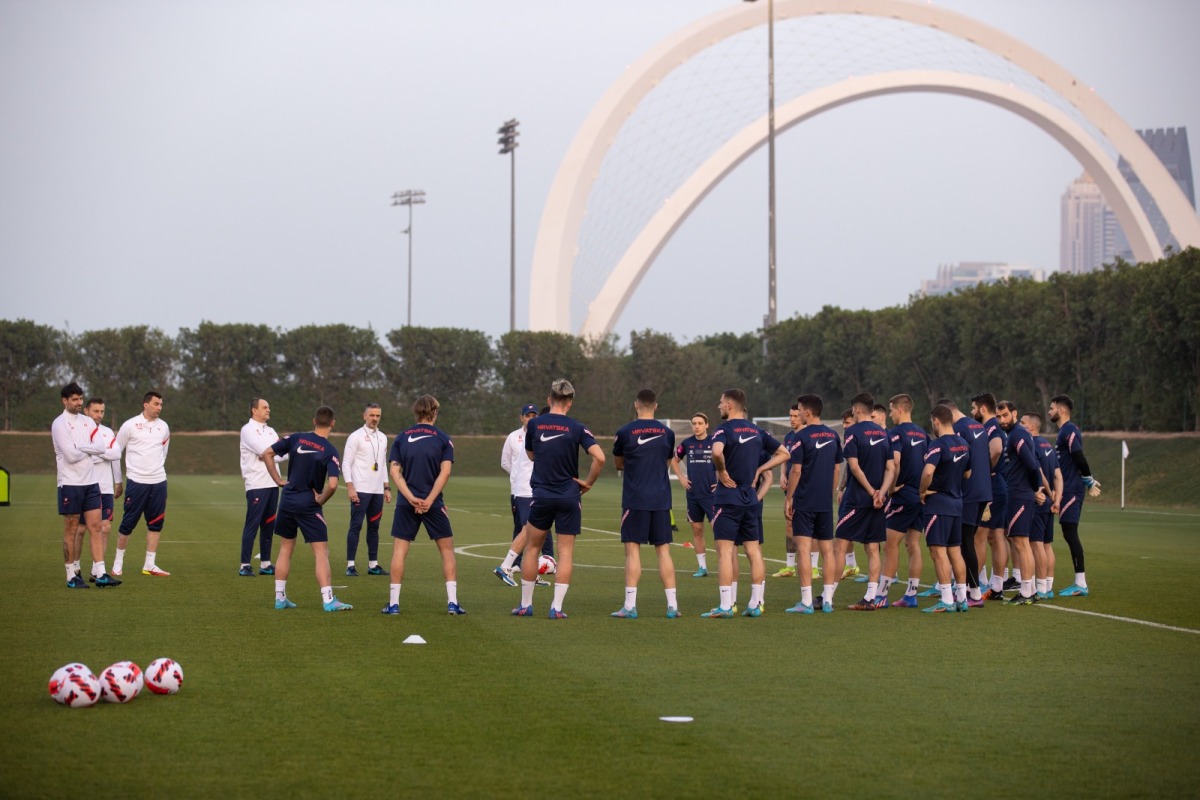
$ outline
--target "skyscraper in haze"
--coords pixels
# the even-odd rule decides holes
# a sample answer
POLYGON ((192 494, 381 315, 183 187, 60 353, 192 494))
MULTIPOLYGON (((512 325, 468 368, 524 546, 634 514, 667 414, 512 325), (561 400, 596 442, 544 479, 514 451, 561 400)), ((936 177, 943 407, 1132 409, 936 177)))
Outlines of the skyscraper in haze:
MULTIPOLYGON (((1113 212, 1104 199, 1094 181, 1085 173, 1069 186, 1062 199, 1062 220, 1060 254, 1060 271, 1076 273, 1089 272, 1119 257, 1129 261, 1133 260, 1131 247, 1113 212)), ((1163 164, 1184 193, 1191 205, 1195 208, 1194 183, 1186 127, 1137 131, 1163 164)), ((1118 166, 1146 214, 1161 247, 1179 248, 1178 242, 1171 234, 1165 219, 1139 178, 1124 158, 1119 158, 1118 166)))

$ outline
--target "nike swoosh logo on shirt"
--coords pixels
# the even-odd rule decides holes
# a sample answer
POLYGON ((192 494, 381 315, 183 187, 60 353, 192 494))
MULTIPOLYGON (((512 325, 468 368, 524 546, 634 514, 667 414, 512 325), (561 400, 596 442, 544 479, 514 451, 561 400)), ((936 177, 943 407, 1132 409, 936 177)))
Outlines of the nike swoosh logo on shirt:
POLYGON ((544 433, 540 435, 540 440, 544 442, 561 437, 566 434, 559 434, 548 436, 544 433))
POLYGON ((317 453, 317 450, 308 450, 301 446, 297 448, 297 454, 304 454, 317 453))
POLYGON ((636 442, 641 445, 659 438, 661 438, 661 434, 643 439, 640 435, 636 442))
POLYGON ((817 442, 814 446, 815 449, 819 449, 833 443, 833 439, 829 439, 818 443, 817 442))
POLYGON ((956 463, 962 459, 967 457, 967 453, 962 455, 953 457, 953 461, 956 463))
POLYGON ((921 440, 917 439, 911 439, 910 442, 910 446, 916 446, 920 444, 921 444, 921 440))
POLYGON ((878 444, 883 442, 887 440, 885 439, 873 440, 868 439, 869 444, 872 446, 878 445, 878 444))
POLYGON ((979 431, 981 432, 974 433, 973 436, 976 440, 977 439, 982 435, 983 435, 984 431, 979 431))
POLYGON ((410 435, 407 441, 411 443, 425 438, 429 438, 433 435, 426 435, 414 436, 410 435))
POLYGON ((754 434, 744 438, 739 436, 738 439, 739 443, 745 443, 750 441, 756 438, 754 434))

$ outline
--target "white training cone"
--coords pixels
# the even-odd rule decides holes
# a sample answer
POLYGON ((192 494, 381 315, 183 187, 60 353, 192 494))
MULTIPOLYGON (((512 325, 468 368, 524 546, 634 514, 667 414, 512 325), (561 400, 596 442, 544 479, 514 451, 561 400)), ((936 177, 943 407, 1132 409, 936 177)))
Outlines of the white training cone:
POLYGON ((414 634, 407 637, 403 642, 405 644, 425 644, 426 640, 419 635, 414 634))

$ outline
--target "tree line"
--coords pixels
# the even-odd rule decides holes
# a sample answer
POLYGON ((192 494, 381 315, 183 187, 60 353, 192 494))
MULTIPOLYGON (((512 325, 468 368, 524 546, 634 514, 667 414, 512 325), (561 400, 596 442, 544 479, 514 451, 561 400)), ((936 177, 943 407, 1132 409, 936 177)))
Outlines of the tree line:
POLYGON ((911 298, 905 305, 873 311, 849 311, 831 305, 751 334, 719 333, 684 342, 654 330, 632 332, 626 345, 615 335, 591 339, 553 332, 515 331, 496 338, 467 329, 402 327, 385 333, 344 324, 275 329, 263 325, 202 322, 173 336, 144 325, 70 334, 26 320, 0 320, 0 391, 4 430, 45 430, 59 410, 58 388, 72 378, 107 401, 116 423, 141 411, 141 394, 152 387, 165 395, 164 416, 175 430, 237 430, 248 417, 248 400, 259 395, 272 402, 274 427, 286 431, 306 426, 316 405, 333 405, 345 431, 357 425, 363 403, 380 402, 387 431, 407 423, 412 399, 427 392, 441 400, 440 425, 457 434, 499 434, 512 429, 521 403, 543 403, 551 378, 565 375, 575 383, 578 398, 573 413, 600 432, 613 432, 631 417, 632 395, 646 385, 658 391, 662 418, 686 417, 701 409, 712 416, 720 391, 735 385, 747 390, 753 416, 783 416, 799 391, 822 394, 832 418, 856 392, 871 391, 883 400, 899 391, 912 395, 922 413, 944 394, 962 401, 985 390, 1027 409, 1045 409, 1054 394, 1070 393, 1085 428, 1172 431, 1200 429, 1200 250, 1190 248, 1153 263, 1136 266, 1120 263, 1086 275, 1053 274, 1047 282, 1009 281, 970 288, 948 296, 911 298))

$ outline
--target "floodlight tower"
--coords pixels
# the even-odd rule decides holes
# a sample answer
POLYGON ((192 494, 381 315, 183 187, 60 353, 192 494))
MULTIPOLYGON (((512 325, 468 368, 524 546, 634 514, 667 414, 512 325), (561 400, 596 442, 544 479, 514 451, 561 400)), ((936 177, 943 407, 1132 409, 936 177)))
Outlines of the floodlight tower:
MULTIPOLYGON (((775 92, 774 69, 774 0, 767 0, 768 32, 768 204, 768 230, 768 310, 764 320, 765 326, 773 326, 777 321, 776 268, 776 231, 775 168, 775 92)), ((755 2, 758 0, 745 0, 745 2, 755 2)))
POLYGON ((392 206, 408 206, 409 211, 408 228, 401 232, 408 235, 407 317, 406 326, 412 326, 412 227, 413 223, 412 210, 413 205, 426 203, 425 192, 421 190, 407 190, 395 192, 392 197, 392 206))
POLYGON ((511 172, 510 183, 510 331, 515 331, 515 282, 516 278, 515 261, 515 151, 518 145, 517 141, 519 121, 515 118, 507 121, 498 129, 500 149, 498 153, 502 155, 510 154, 510 168, 511 172))

